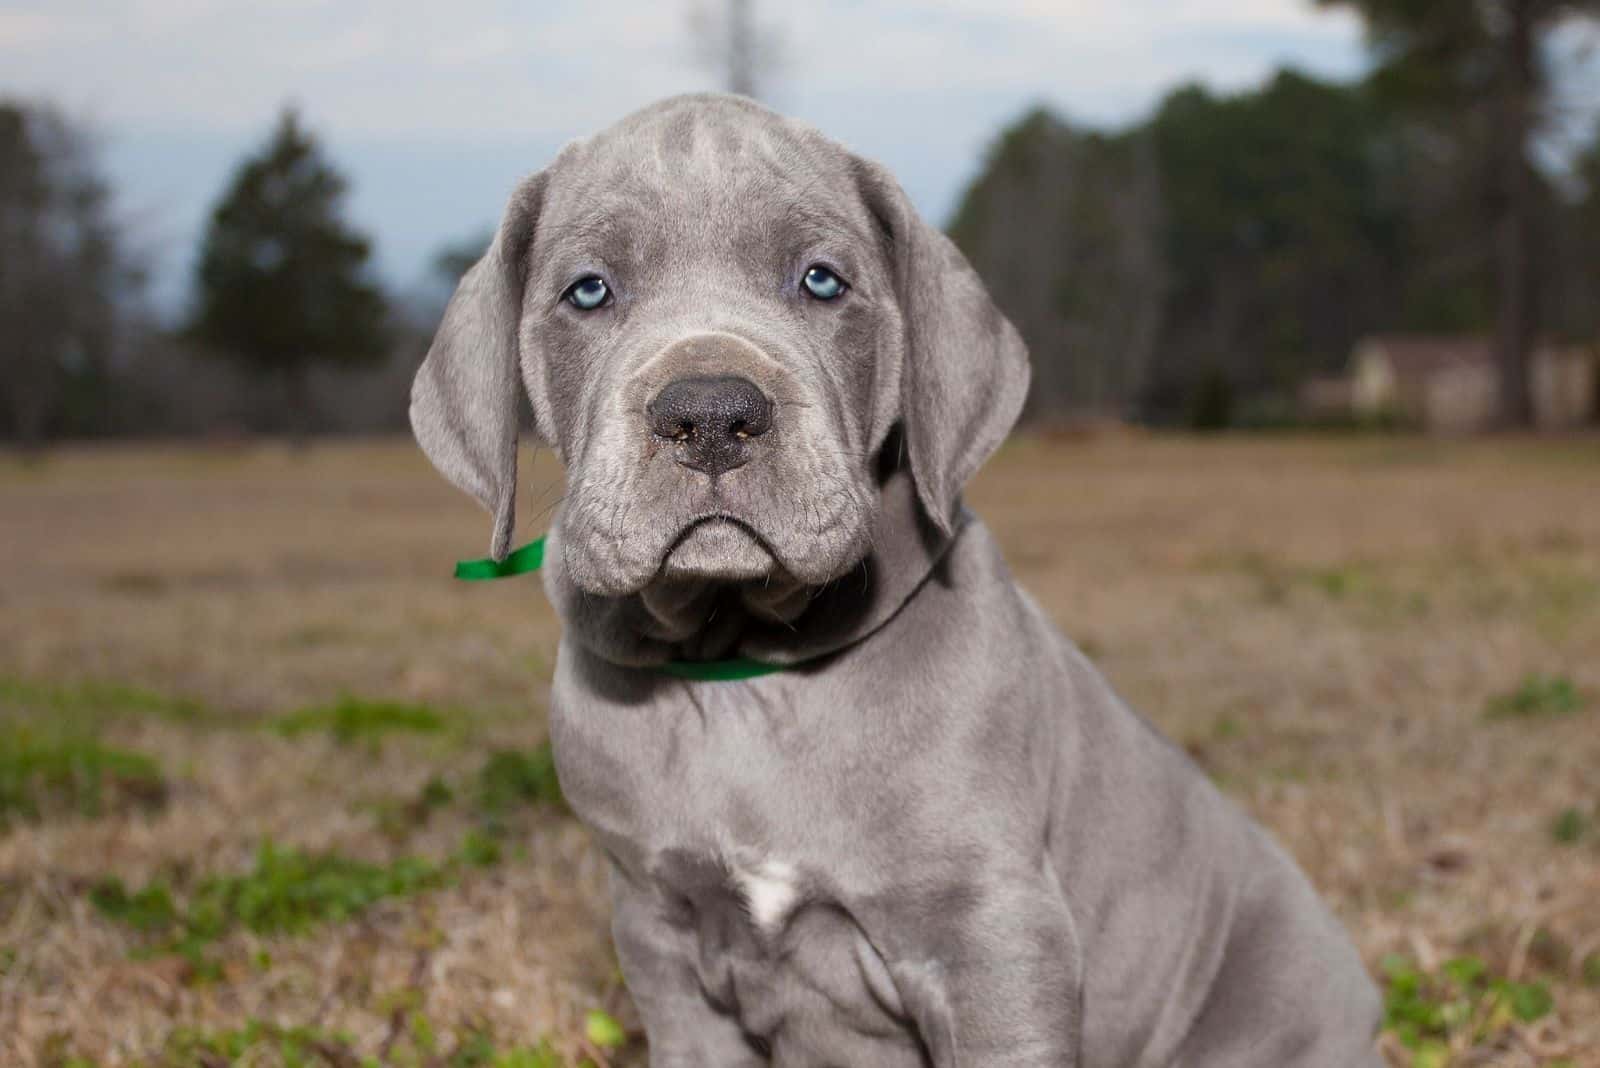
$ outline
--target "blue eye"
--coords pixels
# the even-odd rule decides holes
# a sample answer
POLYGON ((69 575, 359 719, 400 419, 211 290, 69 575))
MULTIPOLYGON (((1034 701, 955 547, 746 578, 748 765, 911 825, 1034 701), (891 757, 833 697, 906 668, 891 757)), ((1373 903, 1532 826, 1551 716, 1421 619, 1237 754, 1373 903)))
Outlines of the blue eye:
POLYGON ((828 301, 838 298, 847 288, 846 283, 829 268, 815 264, 806 271, 802 281, 804 288, 814 297, 820 300, 828 301))
POLYGON ((593 310, 607 303, 610 298, 610 291, 606 282, 598 276, 591 275, 583 278, 574 283, 564 295, 567 301, 581 310, 593 310))

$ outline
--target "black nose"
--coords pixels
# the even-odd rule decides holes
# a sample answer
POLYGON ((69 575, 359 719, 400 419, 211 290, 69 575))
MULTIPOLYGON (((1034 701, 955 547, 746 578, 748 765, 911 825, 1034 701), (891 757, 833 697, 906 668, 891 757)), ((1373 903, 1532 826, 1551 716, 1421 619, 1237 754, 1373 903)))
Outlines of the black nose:
POLYGON ((773 404, 756 385, 741 376, 688 376, 671 382, 660 391, 647 407, 653 433, 660 438, 677 444, 679 463, 714 476, 742 465, 748 460, 748 441, 770 430, 773 404))

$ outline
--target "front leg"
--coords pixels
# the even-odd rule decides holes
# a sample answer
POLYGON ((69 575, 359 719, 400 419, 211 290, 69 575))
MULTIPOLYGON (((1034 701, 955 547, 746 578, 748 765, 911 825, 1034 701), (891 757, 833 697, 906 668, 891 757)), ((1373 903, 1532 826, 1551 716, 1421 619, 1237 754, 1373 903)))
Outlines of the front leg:
POLYGON ((693 932, 668 923, 659 893, 648 886, 632 882, 627 874, 613 865, 610 882, 613 905, 613 937, 626 983, 646 1029, 652 1068, 765 1068, 768 1060, 753 1047, 734 1018, 717 1010, 704 995, 695 965, 698 950, 693 932))
POLYGON ((885 918, 895 929, 890 970, 907 1014, 914 1022, 936 1068, 981 1068, 1002 1063, 1010 1068, 1063 1068, 1079 1064, 1082 996, 1080 948, 1072 917, 1053 878, 1035 873, 984 873, 980 881, 917 897, 914 908, 899 907, 885 918))

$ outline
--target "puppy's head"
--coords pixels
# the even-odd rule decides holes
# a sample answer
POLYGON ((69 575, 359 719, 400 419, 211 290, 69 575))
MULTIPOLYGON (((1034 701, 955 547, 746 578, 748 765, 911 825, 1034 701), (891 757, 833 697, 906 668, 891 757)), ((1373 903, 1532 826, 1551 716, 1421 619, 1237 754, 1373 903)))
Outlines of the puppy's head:
POLYGON ((559 519, 565 569, 579 589, 617 597, 678 579, 821 584, 849 570, 867 552, 884 444, 898 428, 906 460, 928 521, 948 533, 962 485, 1002 440, 1021 406, 1027 383, 1026 349, 953 244, 921 220, 891 176, 804 126, 735 97, 695 96, 666 100, 565 151, 515 190, 488 254, 462 279, 414 385, 411 416, 417 438, 438 468, 495 514, 491 554, 505 555, 513 521, 519 388, 529 394, 537 433, 564 461, 569 486, 559 519))

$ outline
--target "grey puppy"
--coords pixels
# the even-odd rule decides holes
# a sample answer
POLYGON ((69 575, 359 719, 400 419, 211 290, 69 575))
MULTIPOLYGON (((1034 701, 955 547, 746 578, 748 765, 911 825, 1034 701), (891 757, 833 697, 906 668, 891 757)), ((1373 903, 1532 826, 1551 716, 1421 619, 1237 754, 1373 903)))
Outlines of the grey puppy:
POLYGON ((1012 579, 989 531, 960 504, 962 486, 1011 429, 1029 381, 1025 347, 952 243, 921 220, 890 175, 806 127, 737 97, 691 96, 666 100, 570 147, 515 191, 488 254, 463 278, 413 387, 412 426, 434 464, 493 511, 492 554, 507 553, 512 525, 520 389, 530 398, 536 432, 564 461, 568 487, 548 540, 545 586, 565 625, 554 684, 551 729, 562 788, 611 861, 615 942, 657 1066, 1338 1066, 1371 1065, 1379 999, 1351 944, 1292 861, 1112 690, 1012 579), (740 656, 790 668, 736 681, 684 679, 660 669, 669 662, 740 656))

